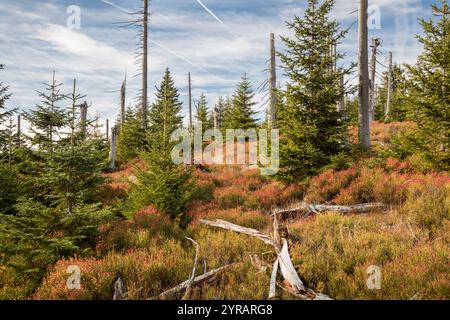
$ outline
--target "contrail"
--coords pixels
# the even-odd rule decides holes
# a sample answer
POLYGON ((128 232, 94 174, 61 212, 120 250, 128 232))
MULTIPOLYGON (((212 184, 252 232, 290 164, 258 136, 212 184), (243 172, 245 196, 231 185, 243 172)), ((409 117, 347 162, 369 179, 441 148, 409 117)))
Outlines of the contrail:
POLYGON ((102 2, 111 6, 124 12, 128 14, 131 14, 134 13, 120 6, 118 6, 118 5, 106 0, 99 0, 102 2))
POLYGON ((155 41, 156 40, 149 39, 150 42, 156 45, 164 50, 177 57, 183 60, 194 67, 204 72, 209 74, 209 71, 197 65, 188 59, 171 50, 167 48, 161 44, 155 41))
POLYGON ((237 38, 237 36, 231 32, 230 28, 219 18, 200 0, 196 0, 199 5, 209 14, 224 27, 227 31, 227 32, 231 34, 232 36, 237 38))
MULTIPOLYGON (((192 62, 188 59, 165 47, 159 43, 151 39, 149 39, 149 41, 166 51, 171 54, 183 60, 192 66, 206 73, 210 74, 207 70, 199 66, 192 62)), ((128 14, 132 14, 133 12, 122 7, 117 5, 116 4, 106 0, 100 0, 100 1, 128 14)))

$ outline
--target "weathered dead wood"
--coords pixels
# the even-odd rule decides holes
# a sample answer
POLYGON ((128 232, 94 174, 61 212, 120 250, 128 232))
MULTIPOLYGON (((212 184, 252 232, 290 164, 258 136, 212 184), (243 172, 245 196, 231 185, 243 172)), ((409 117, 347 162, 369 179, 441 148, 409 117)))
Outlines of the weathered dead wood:
POLYGON ((280 216, 282 220, 284 220, 297 217, 299 215, 319 214, 326 212, 334 212, 346 214, 358 214, 368 213, 378 209, 384 209, 387 207, 381 203, 372 203, 352 205, 348 206, 328 205, 318 205, 302 203, 298 207, 287 209, 276 209, 273 213, 280 216))
POLYGON ((270 282, 269 296, 268 298, 269 300, 274 298, 276 295, 276 281, 278 270, 279 264, 279 260, 277 259, 274 263, 273 265, 270 282))
POLYGON ((183 300, 187 299, 191 292, 192 284, 195 278, 195 276, 197 268, 199 253, 199 244, 195 241, 192 239, 188 237, 185 238, 190 241, 195 245, 196 249, 196 254, 194 259, 194 263, 191 277, 190 279, 184 295, 183 300))
POLYGON ((249 235, 255 237, 259 239, 265 243, 270 245, 279 250, 279 244, 271 237, 265 234, 264 234, 257 230, 240 226, 226 221, 220 220, 211 221, 203 219, 199 221, 203 224, 232 231, 243 234, 249 235))
POLYGON ((192 281, 189 279, 175 287, 164 292, 160 294, 156 297, 152 298, 152 300, 160 300, 169 299, 173 297, 178 297, 184 292, 185 292, 189 285, 190 282, 191 287, 197 286, 201 284, 209 281, 213 279, 218 274, 225 270, 231 268, 237 264, 230 264, 225 266, 212 270, 200 276, 196 277, 192 281))
MULTIPOLYGON (((252 236, 257 238, 264 242, 273 246, 278 254, 278 258, 275 262, 272 272, 269 294, 269 298, 273 298, 276 295, 273 283, 276 282, 276 278, 278 267, 279 267, 281 273, 286 282, 290 287, 289 291, 298 296, 304 297, 307 300, 314 300, 318 299, 322 300, 327 299, 331 299, 328 296, 316 293, 313 290, 306 288, 297 273, 289 255, 288 247, 288 243, 286 239, 283 239, 279 242, 275 239, 257 230, 236 225, 226 221, 220 220, 211 221, 207 220, 200 220, 200 222, 207 225, 232 231, 252 236)), ((278 228, 279 228, 277 213, 274 213, 274 235, 279 234, 278 228)))
POLYGON ((286 281, 291 285, 293 290, 300 292, 305 291, 306 289, 303 283, 297 273, 294 267, 289 254, 288 248, 288 244, 286 240, 287 239, 283 239, 283 246, 280 254, 278 258, 281 273, 286 281))

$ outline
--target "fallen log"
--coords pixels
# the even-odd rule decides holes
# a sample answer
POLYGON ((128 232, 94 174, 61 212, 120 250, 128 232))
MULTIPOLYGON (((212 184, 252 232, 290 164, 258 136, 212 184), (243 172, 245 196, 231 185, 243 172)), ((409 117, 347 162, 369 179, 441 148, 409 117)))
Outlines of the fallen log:
POLYGON ((298 206, 298 207, 286 209, 275 209, 273 213, 280 216, 284 220, 295 218, 297 215, 302 214, 308 215, 312 213, 317 214, 328 212, 335 212, 344 214, 359 213, 359 214, 368 213, 378 209, 384 209, 387 207, 381 203, 371 203, 352 205, 347 206, 331 205, 319 205, 303 203, 298 206))
POLYGON ((275 247, 278 251, 280 248, 279 244, 271 237, 257 230, 240 226, 226 221, 220 220, 211 221, 203 219, 199 221, 203 224, 232 231, 243 234, 249 235, 255 237, 259 239, 265 243, 275 247))
POLYGON ((213 279, 219 273, 236 265, 237 264, 230 264, 225 266, 212 270, 204 274, 194 278, 193 280, 189 279, 175 287, 163 292, 157 296, 152 298, 151 300, 162 300, 169 299, 173 297, 178 297, 186 291, 189 286, 193 287, 209 281, 213 279))

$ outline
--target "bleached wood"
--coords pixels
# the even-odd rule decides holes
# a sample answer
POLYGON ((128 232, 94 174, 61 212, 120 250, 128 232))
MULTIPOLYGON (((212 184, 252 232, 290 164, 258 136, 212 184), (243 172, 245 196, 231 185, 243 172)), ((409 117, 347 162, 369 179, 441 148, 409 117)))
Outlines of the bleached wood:
POLYGON ((358 20, 359 24, 358 31, 358 42, 359 46, 358 55, 359 77, 359 143, 366 149, 370 149, 371 145, 370 128, 369 96, 368 48, 368 0, 359 0, 359 16, 358 20))
POLYGON ((279 247, 275 240, 269 236, 260 232, 260 231, 253 229, 240 226, 226 221, 220 220, 211 221, 203 219, 199 221, 203 224, 224 229, 229 230, 248 235, 255 237, 259 239, 265 243, 270 245, 276 248, 280 248, 279 247))
POLYGON ((287 239, 283 239, 283 246, 280 254, 278 258, 280 270, 284 278, 290 285, 295 291, 301 292, 306 290, 303 283, 299 277, 294 267, 289 254, 288 247, 287 239))
POLYGON ((385 209, 386 205, 379 203, 372 203, 352 205, 347 206, 331 205, 317 205, 311 204, 303 203, 298 206, 293 208, 283 209, 276 209, 274 212, 283 217, 290 216, 295 216, 300 213, 310 214, 311 213, 315 213, 315 214, 327 212, 334 212, 346 214, 362 214, 371 212, 378 209, 385 209))
POLYGON ((276 280, 278 272, 279 264, 279 260, 277 259, 274 263, 273 265, 270 282, 269 294, 268 298, 269 300, 274 298, 276 295, 276 280))
POLYGON ((175 287, 168 290, 153 298, 153 299, 166 299, 176 297, 181 295, 187 288, 190 282, 192 286, 196 286, 208 281, 215 277, 216 275, 225 270, 230 268, 236 264, 231 264, 212 270, 200 276, 194 278, 194 279, 191 283, 190 279, 189 279, 175 287))
POLYGON ((187 237, 185 238, 190 241, 195 245, 196 251, 193 267, 192 274, 187 287, 186 290, 183 300, 187 299, 191 291, 191 289, 193 282, 194 281, 197 268, 199 253, 199 244, 191 238, 187 237))

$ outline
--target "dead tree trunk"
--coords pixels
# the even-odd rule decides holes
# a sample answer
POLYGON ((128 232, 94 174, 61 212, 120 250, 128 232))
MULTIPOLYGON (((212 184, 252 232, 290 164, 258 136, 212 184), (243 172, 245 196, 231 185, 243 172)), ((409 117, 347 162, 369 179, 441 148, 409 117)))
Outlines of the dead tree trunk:
POLYGON ((142 129, 145 130, 147 129, 148 118, 147 112, 148 102, 148 16, 149 0, 143 0, 143 20, 142 45, 143 53, 142 62, 142 129))
POLYGON ((392 52, 389 52, 388 59, 388 66, 389 70, 388 71, 388 88, 386 105, 385 112, 385 121, 389 120, 391 105, 392 101, 393 89, 393 56, 392 52))
POLYGON ((125 78, 122 84, 120 92, 120 113, 121 125, 123 126, 125 122, 125 118, 126 108, 125 103, 126 105, 126 89, 127 79, 127 75, 125 72, 125 78))
POLYGON ((20 148, 21 142, 21 117, 20 113, 17 117, 17 144, 20 148))
POLYGON ((371 63, 370 70, 371 74, 370 77, 370 121, 373 122, 375 118, 376 95, 376 71, 377 55, 377 51, 378 47, 380 44, 380 40, 376 38, 373 38, 371 47, 372 49, 371 63))
POLYGON ((345 108, 345 80, 343 74, 340 79, 340 89, 342 93, 340 98, 338 102, 338 107, 337 107, 339 112, 344 112, 345 108))
POLYGON ((111 131, 111 137, 110 156, 110 169, 115 171, 116 167, 117 147, 117 136, 118 130, 117 126, 114 126, 111 131))
POLYGON ((87 126, 87 116, 88 106, 87 102, 83 102, 80 106, 80 124, 82 131, 85 135, 86 132, 87 126))
POLYGON ((359 141, 362 147, 369 150, 371 146, 370 127, 369 100, 369 86, 368 63, 368 0, 359 0, 359 19, 358 17, 359 25, 358 31, 359 45, 358 55, 359 65, 359 141))
POLYGON ((108 142, 109 138, 109 119, 106 119, 106 139, 108 142))
POLYGON ((191 134, 192 136, 193 130, 193 123, 192 104, 192 87, 191 78, 191 74, 189 71, 188 76, 188 93, 189 117, 189 131, 191 134))
POLYGON ((270 55, 269 78, 270 102, 269 106, 267 120, 268 118, 268 126, 269 130, 275 129, 276 117, 276 105, 277 101, 276 86, 276 56, 275 41, 275 37, 272 32, 270 35, 270 55))

